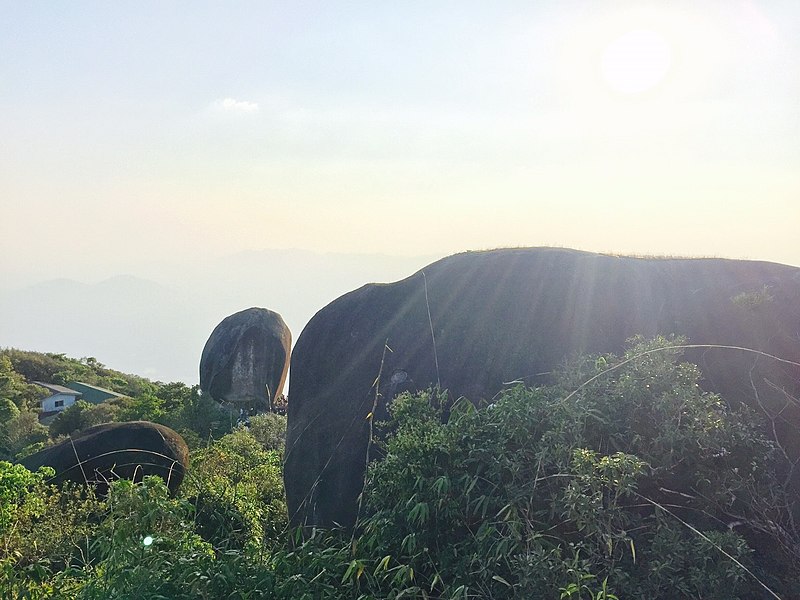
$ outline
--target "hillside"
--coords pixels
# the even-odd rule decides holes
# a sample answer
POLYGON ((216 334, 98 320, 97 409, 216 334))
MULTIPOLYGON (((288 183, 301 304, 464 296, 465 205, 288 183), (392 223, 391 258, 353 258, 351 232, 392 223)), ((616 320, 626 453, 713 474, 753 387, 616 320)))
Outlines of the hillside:
MULTIPOLYGON (((612 600, 749 600, 765 598, 792 600, 800 583, 800 535, 787 509, 790 500, 774 472, 774 449, 760 432, 754 412, 730 408, 721 398, 698 388, 699 369, 681 360, 679 341, 639 340, 623 356, 583 356, 558 373, 553 386, 530 388, 512 386, 479 411, 466 398, 454 403, 437 390, 399 396, 391 406, 388 421, 374 424, 375 461, 371 463, 353 530, 289 528, 282 475, 286 418, 274 414, 252 417, 249 427, 221 428, 200 439, 204 399, 185 386, 136 380, 151 390, 120 403, 114 418, 151 416, 179 428, 191 446, 191 467, 175 497, 160 478, 112 483, 108 498, 97 498, 89 487, 50 486, 51 470, 30 471, 0 459, 0 590, 12 597, 75 599, 126 598, 205 598, 348 599, 449 598, 612 600)), ((94 361, 3 351, 3 391, 20 390, 28 383, 12 362, 83 370, 83 374, 115 378, 94 361)), ((3 421, 4 429, 28 409, 3 421)), ((90 409, 76 411, 79 425, 90 409)))
POLYGON ((44 353, 7 348, 0 350, 0 401, 2 408, 0 415, 0 460, 19 458, 53 443, 61 436, 78 432, 97 424, 141 419, 161 423, 180 431, 191 443, 197 443, 211 434, 220 435, 232 428, 231 415, 210 399, 201 397, 198 387, 190 387, 181 382, 164 383, 110 369, 93 357, 77 359, 60 354, 44 353), (81 400, 63 411, 46 427, 38 423, 39 402, 50 394, 36 381, 60 385, 79 382, 108 389, 121 394, 120 398, 93 405, 81 400))

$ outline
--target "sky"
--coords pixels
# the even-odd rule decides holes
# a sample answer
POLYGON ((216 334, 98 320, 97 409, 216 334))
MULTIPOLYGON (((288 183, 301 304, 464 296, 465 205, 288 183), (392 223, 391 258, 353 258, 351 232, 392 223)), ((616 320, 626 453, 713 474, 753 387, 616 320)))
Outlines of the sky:
POLYGON ((438 2, 15 2, 0 1, 0 270, 8 284, 63 274, 111 275, 133 271, 142 261, 197 261, 247 250, 294 248, 325 252, 444 255, 467 249, 548 245, 626 253, 742 257, 800 264, 800 6, 794 1, 649 2, 644 1, 438 2))
POLYGON ((2 271, 9 282, 72 272, 102 273, 129 272, 142 260, 195 260, 249 250, 291 248, 330 252, 443 255, 466 249, 551 245, 615 252, 742 257, 800 264, 800 5, 793 1, 617 2, 459 2, 0 2, 0 179, 2 271))
POLYGON ((758 259, 800 265, 800 8, 796 0, 547 1, 246 1, 28 2, 0 0, 0 289, 12 290, 57 277, 93 283, 120 275, 144 276, 159 264, 178 270, 246 252, 289 249, 314 252, 394 256, 442 256, 469 249, 549 245, 603 252, 758 259))

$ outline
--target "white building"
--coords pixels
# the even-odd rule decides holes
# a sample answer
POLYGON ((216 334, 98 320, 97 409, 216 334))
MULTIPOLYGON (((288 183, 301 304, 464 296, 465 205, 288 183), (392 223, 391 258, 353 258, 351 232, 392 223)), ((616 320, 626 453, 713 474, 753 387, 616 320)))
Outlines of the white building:
POLYGON ((47 389, 51 392, 51 395, 41 400, 41 416, 59 412, 74 404, 82 396, 81 392, 62 386, 35 381, 34 383, 47 389))

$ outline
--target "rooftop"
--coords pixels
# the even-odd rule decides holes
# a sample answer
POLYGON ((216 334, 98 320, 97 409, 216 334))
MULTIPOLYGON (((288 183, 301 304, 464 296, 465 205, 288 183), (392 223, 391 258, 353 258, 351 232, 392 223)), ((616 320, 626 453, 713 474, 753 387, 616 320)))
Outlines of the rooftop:
POLYGON ((39 381, 34 381, 33 383, 47 389, 54 394, 64 394, 69 395, 78 396, 82 395, 82 392, 63 386, 54 384, 47 383, 39 381))

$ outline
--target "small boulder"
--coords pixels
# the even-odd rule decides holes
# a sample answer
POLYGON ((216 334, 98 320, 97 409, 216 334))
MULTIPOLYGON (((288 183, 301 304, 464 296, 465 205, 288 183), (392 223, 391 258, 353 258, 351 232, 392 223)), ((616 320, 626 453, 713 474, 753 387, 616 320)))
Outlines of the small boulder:
POLYGON ((144 421, 108 423, 92 427, 62 442, 22 459, 20 464, 33 471, 42 466, 54 467, 56 473, 51 482, 56 483, 71 481, 95 485, 101 496, 106 493, 110 482, 117 479, 127 479, 138 481, 149 475, 156 475, 163 478, 173 493, 179 488, 188 467, 189 453, 187 445, 180 435, 166 426, 144 421))

